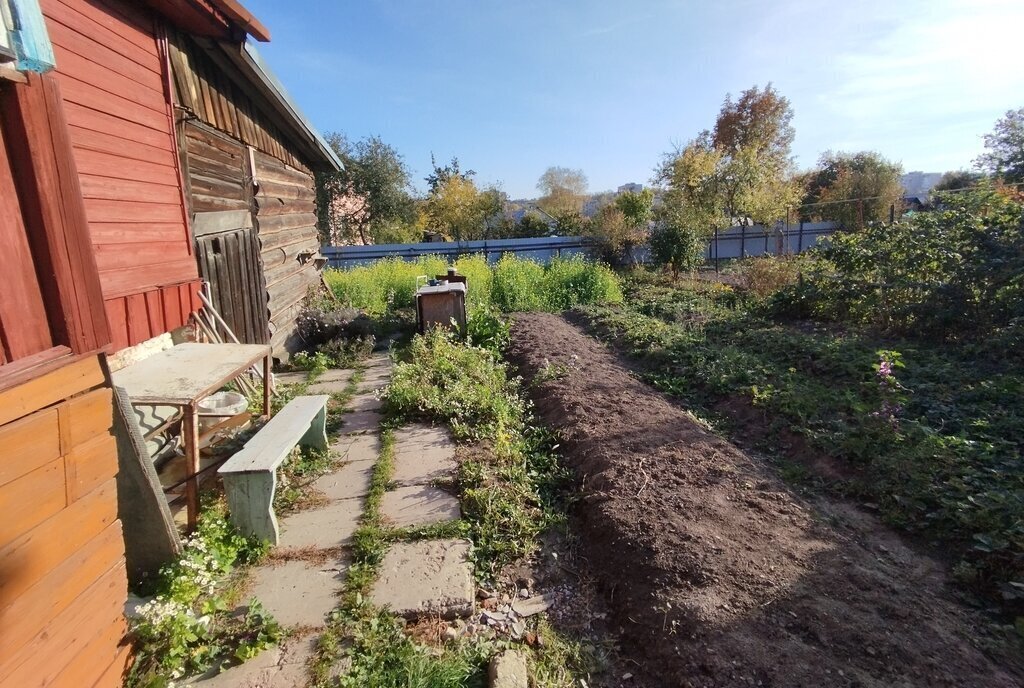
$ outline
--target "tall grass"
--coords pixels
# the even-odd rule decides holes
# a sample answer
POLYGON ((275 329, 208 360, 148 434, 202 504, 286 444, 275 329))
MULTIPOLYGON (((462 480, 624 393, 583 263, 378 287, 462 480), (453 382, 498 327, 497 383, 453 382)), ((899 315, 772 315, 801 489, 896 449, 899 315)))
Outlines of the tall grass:
MULTIPOLYGON (((555 259, 547 267, 531 260, 506 255, 491 267, 480 254, 457 259, 454 267, 468 279, 467 306, 471 311, 481 307, 491 307, 504 312, 527 311, 558 311, 584 304, 621 302, 622 294, 618 277, 606 266, 579 258, 555 259)), ((390 258, 347 270, 327 270, 324 277, 337 297, 345 304, 362 309, 373 315, 383 315, 402 308, 414 307, 416 277, 423 275, 431 277, 445 273, 448 264, 442 257, 426 256, 412 261, 390 258)))

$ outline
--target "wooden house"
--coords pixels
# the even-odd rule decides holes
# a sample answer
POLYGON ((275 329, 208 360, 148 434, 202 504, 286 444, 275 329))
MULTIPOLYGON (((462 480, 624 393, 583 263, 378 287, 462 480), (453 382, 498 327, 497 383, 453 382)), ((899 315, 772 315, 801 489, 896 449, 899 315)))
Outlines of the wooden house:
POLYGON ((296 318, 309 288, 320 285, 319 241, 316 225, 314 172, 341 169, 337 156, 299 111, 250 43, 235 43, 201 38, 178 31, 168 37, 182 165, 202 278, 211 284, 215 304, 241 340, 250 343, 270 343, 280 358, 300 345, 294 334, 296 318))
POLYGON ((0 39, 0 237, 4 251, 0 304, 0 686, 118 687, 130 658, 123 609, 128 589, 115 477, 118 469, 108 357, 183 327, 200 304, 198 294, 204 275, 219 288, 247 269, 244 294, 263 293, 270 311, 251 311, 252 329, 230 302, 220 302, 246 337, 284 344, 302 287, 315 281, 316 245, 308 176, 317 166, 337 164, 288 100, 246 62, 245 36, 268 41, 269 33, 235 0, 3 0, 0 39), (231 263, 230 239, 218 244, 207 235, 225 236, 250 229, 248 262, 231 263), (218 233, 206 229, 228 219, 201 213, 241 210, 243 200, 253 220, 218 233), (197 53, 193 75, 171 66, 187 52, 201 48, 211 61, 197 53), (208 92, 211 80, 232 91, 230 112, 208 92), (239 175, 223 183, 212 171, 224 172, 238 161, 239 175), (181 87, 194 84, 204 96, 184 102, 181 87), (206 146, 189 145, 202 123, 206 146), (229 186, 240 181, 250 183, 248 196, 229 186))

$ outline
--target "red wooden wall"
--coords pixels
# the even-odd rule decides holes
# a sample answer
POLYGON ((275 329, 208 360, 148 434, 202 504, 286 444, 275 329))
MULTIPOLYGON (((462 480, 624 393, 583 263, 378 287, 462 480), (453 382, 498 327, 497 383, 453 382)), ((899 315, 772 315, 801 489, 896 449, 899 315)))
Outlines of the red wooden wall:
POLYGON ((70 133, 115 351, 186 324, 188 314, 197 308, 198 274, 182 195, 172 109, 166 84, 166 61, 157 37, 159 29, 157 16, 138 3, 121 0, 41 0, 54 48, 70 133))

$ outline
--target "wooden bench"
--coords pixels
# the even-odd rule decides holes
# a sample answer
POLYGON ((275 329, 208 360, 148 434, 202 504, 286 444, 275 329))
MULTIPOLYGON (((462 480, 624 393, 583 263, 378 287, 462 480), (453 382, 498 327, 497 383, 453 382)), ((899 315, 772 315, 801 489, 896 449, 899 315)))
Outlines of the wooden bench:
POLYGON ((277 545, 279 537, 278 523, 273 510, 273 500, 277 482, 276 471, 297 444, 326 450, 328 446, 326 434, 326 413, 327 395, 295 397, 247 442, 242 449, 228 460, 218 471, 224 482, 231 522, 245 535, 254 535, 277 545))

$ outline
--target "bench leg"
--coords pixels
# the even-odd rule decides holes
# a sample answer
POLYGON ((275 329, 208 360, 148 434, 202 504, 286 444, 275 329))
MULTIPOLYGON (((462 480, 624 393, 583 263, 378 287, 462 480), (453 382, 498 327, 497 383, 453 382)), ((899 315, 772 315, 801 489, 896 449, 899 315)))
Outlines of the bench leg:
POLYGON ((273 500, 276 487, 276 472, 271 470, 267 472, 224 474, 223 478, 228 505, 229 517, 233 525, 245 536, 254 536, 267 541, 272 545, 277 545, 279 538, 279 532, 277 520, 273 510, 273 500))
POLYGON ((329 447, 326 432, 326 418, 327 410, 325 405, 313 419, 308 430, 298 442, 299 445, 311 447, 318 449, 325 450, 329 447))

